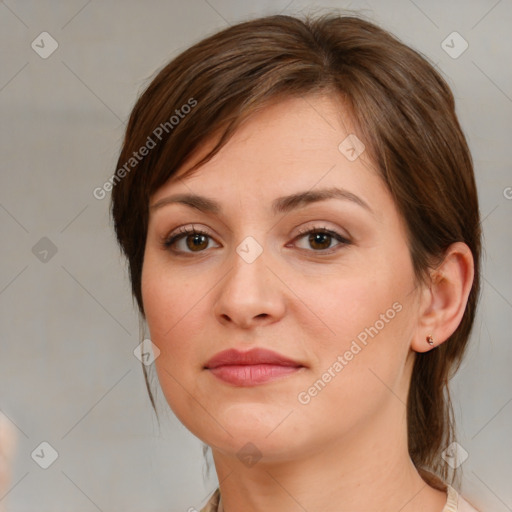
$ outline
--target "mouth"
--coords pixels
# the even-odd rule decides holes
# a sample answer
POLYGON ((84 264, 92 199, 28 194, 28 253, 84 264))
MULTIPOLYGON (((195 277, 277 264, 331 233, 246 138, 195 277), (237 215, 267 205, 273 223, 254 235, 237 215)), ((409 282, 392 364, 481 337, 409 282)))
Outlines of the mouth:
POLYGON ((235 349, 226 350, 217 354, 207 362, 204 368, 210 372, 213 376, 227 383, 241 387, 251 387, 277 380, 298 372, 304 365, 275 352, 260 348, 256 348, 246 352, 242 352, 235 349))

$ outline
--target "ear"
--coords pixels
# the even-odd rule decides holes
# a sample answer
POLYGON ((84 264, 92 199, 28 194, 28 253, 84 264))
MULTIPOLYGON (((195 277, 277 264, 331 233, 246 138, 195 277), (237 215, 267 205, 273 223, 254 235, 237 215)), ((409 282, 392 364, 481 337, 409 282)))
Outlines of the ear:
POLYGON ((456 242, 448 248, 441 264, 435 269, 430 272, 430 282, 424 286, 420 297, 420 304, 417 328, 410 347, 417 352, 425 352, 434 348, 448 339, 453 333, 461 322, 473 282, 474 274, 474 260, 470 249, 465 243, 456 242), (430 334, 435 342, 431 346, 426 339, 430 334))

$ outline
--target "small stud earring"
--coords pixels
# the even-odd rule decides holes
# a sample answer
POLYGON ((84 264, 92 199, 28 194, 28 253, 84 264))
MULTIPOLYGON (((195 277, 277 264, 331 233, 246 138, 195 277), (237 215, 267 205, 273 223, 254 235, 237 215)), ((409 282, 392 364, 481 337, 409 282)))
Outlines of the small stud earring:
POLYGON ((432 335, 428 335, 426 338, 426 340, 431 346, 434 345, 434 339, 432 335))

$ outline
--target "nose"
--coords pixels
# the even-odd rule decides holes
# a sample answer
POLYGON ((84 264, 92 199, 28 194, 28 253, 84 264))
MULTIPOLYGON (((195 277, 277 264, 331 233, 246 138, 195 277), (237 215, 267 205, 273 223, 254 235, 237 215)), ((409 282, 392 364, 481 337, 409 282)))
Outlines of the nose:
POLYGON ((243 243, 238 248, 240 252, 233 250, 229 263, 230 267, 224 278, 220 281, 215 298, 214 313, 219 322, 227 326, 231 325, 245 329, 268 324, 278 321, 285 314, 285 301, 284 284, 267 265, 268 259, 264 250, 254 259, 245 253, 243 243))

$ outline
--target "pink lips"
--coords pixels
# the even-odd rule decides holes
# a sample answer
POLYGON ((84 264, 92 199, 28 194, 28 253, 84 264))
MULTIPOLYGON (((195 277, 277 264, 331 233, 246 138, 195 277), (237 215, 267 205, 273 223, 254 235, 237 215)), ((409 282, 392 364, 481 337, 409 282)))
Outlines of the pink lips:
POLYGON ((209 360, 205 367, 216 377, 226 382, 237 386, 241 386, 245 387, 254 386, 278 379, 297 371, 304 366, 299 363, 270 350, 257 348, 244 352, 233 349, 226 350, 219 353, 209 360))

